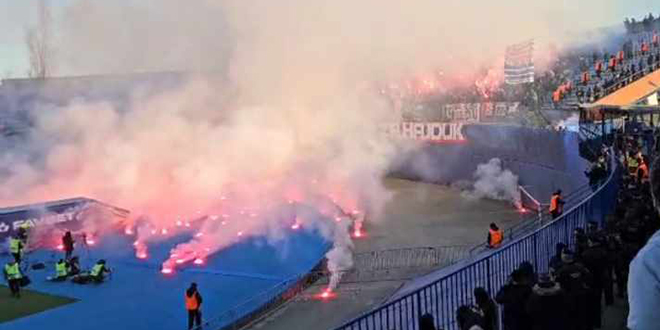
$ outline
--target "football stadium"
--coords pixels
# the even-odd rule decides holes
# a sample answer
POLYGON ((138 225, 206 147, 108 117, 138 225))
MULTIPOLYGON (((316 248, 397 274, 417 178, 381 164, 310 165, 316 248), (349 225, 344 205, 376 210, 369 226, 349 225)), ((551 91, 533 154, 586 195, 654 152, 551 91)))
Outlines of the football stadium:
POLYGON ((0 3, 0 54, 0 267, 0 330, 229 329, 436 330, 657 329, 660 185, 660 105, 660 5, 652 3, 530 3, 522 1, 482 4, 440 0, 405 3, 288 0, 281 2, 203 1, 187 4, 172 0, 148 1, 30 0, 0 3))

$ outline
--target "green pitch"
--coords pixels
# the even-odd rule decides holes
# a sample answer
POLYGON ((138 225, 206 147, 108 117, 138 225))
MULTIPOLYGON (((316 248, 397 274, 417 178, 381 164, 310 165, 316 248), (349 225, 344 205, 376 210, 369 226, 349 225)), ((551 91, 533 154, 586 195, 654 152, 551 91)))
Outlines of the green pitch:
POLYGON ((49 295, 29 290, 21 290, 21 299, 12 298, 8 288, 6 285, 0 285, 0 323, 20 318, 71 303, 75 302, 75 299, 57 296, 49 295))

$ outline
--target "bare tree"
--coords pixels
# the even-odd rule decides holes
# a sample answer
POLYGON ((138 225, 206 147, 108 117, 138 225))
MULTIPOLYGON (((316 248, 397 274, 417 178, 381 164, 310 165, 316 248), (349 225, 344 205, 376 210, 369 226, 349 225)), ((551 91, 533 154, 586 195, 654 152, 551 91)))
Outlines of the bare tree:
POLYGON ((26 28, 25 39, 29 54, 30 68, 28 74, 29 77, 44 79, 52 74, 53 68, 53 62, 52 29, 52 19, 50 9, 46 0, 40 0, 38 6, 38 21, 36 26, 26 28))

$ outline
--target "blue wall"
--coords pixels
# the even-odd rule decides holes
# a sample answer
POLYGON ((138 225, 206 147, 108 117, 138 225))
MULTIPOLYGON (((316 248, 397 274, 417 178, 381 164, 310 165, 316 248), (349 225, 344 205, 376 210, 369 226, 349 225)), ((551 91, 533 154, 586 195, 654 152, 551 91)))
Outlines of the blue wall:
POLYGON ((503 166, 519 176, 519 184, 526 187, 540 202, 545 203, 555 189, 562 189, 566 194, 589 182, 583 172, 589 167, 588 162, 579 156, 578 139, 577 133, 565 131, 561 132, 515 126, 487 125, 465 125, 463 133, 468 142, 457 144, 425 144, 408 152, 403 152, 391 169, 393 175, 405 178, 437 183, 448 184, 463 180, 471 180, 478 165, 484 163, 493 158, 500 158, 503 162, 503 166))

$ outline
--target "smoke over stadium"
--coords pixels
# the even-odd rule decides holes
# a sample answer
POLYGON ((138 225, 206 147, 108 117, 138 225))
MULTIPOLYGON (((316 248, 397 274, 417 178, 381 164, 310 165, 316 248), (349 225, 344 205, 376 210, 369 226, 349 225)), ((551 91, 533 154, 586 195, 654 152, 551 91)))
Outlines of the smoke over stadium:
MULTIPOLYGON (((46 155, 40 163, 21 153, 4 155, 2 162, 7 182, 0 193, 6 201, 23 202, 76 195, 89 196, 131 209, 134 218, 126 228, 138 232, 138 241, 153 240, 179 224, 208 216, 199 237, 174 249, 168 265, 192 248, 202 257, 228 245, 243 235, 281 236, 273 223, 296 226, 314 222, 329 239, 350 246, 350 240, 338 239, 337 229, 349 236, 348 226, 331 226, 334 218, 351 214, 358 235, 365 215, 374 220, 389 197, 380 182, 394 156, 392 143, 379 133, 379 124, 397 121, 397 115, 374 90, 373 82, 405 79, 440 70, 449 78, 443 84, 475 84, 482 90, 502 82, 492 69, 480 77, 477 71, 498 66, 501 59, 492 51, 532 35, 547 42, 554 41, 563 22, 557 19, 560 8, 519 1, 514 5, 484 4, 479 13, 463 2, 418 1, 410 4, 374 1, 317 3, 293 0, 275 3, 234 1, 203 1, 181 7, 179 2, 167 0, 125 5, 77 1, 65 8, 57 24, 56 67, 62 74, 85 75, 177 70, 191 73, 183 85, 164 91, 135 90, 124 106, 82 97, 66 104, 38 104, 27 150, 40 150, 46 155), (315 205, 320 213, 306 217, 284 207, 292 202, 315 205), (221 79, 210 79, 209 72, 220 72, 221 79)), ((137 241, 137 255, 147 254, 137 241)))
POLYGON ((269 1, 201 0, 186 4, 173 0, 67 1, 34 0, 39 23, 24 30, 29 78, 0 79, 0 238, 8 243, 0 252, 13 297, 31 282, 34 289, 80 302, 36 317, 12 315, 11 328, 41 328, 82 315, 75 327, 181 329, 188 310, 188 328, 200 327, 201 291, 204 295, 204 328, 267 328, 288 318, 295 324, 272 328, 391 328, 391 322, 413 329, 425 321, 445 329, 462 328, 474 302, 504 289, 522 260, 546 285, 556 279, 540 275, 549 270, 548 259, 565 255, 553 245, 565 241, 578 255, 571 232, 595 221, 601 225, 614 209, 619 177, 639 175, 639 183, 649 183, 647 157, 639 144, 656 142, 643 127, 658 121, 623 117, 620 107, 603 109, 602 101, 648 106, 658 102, 657 80, 660 76, 660 20, 650 15, 620 25, 622 4, 612 1, 534 3, 518 0, 501 3, 425 0, 408 3, 385 1, 269 1), (622 154, 625 166, 610 156, 622 154))

